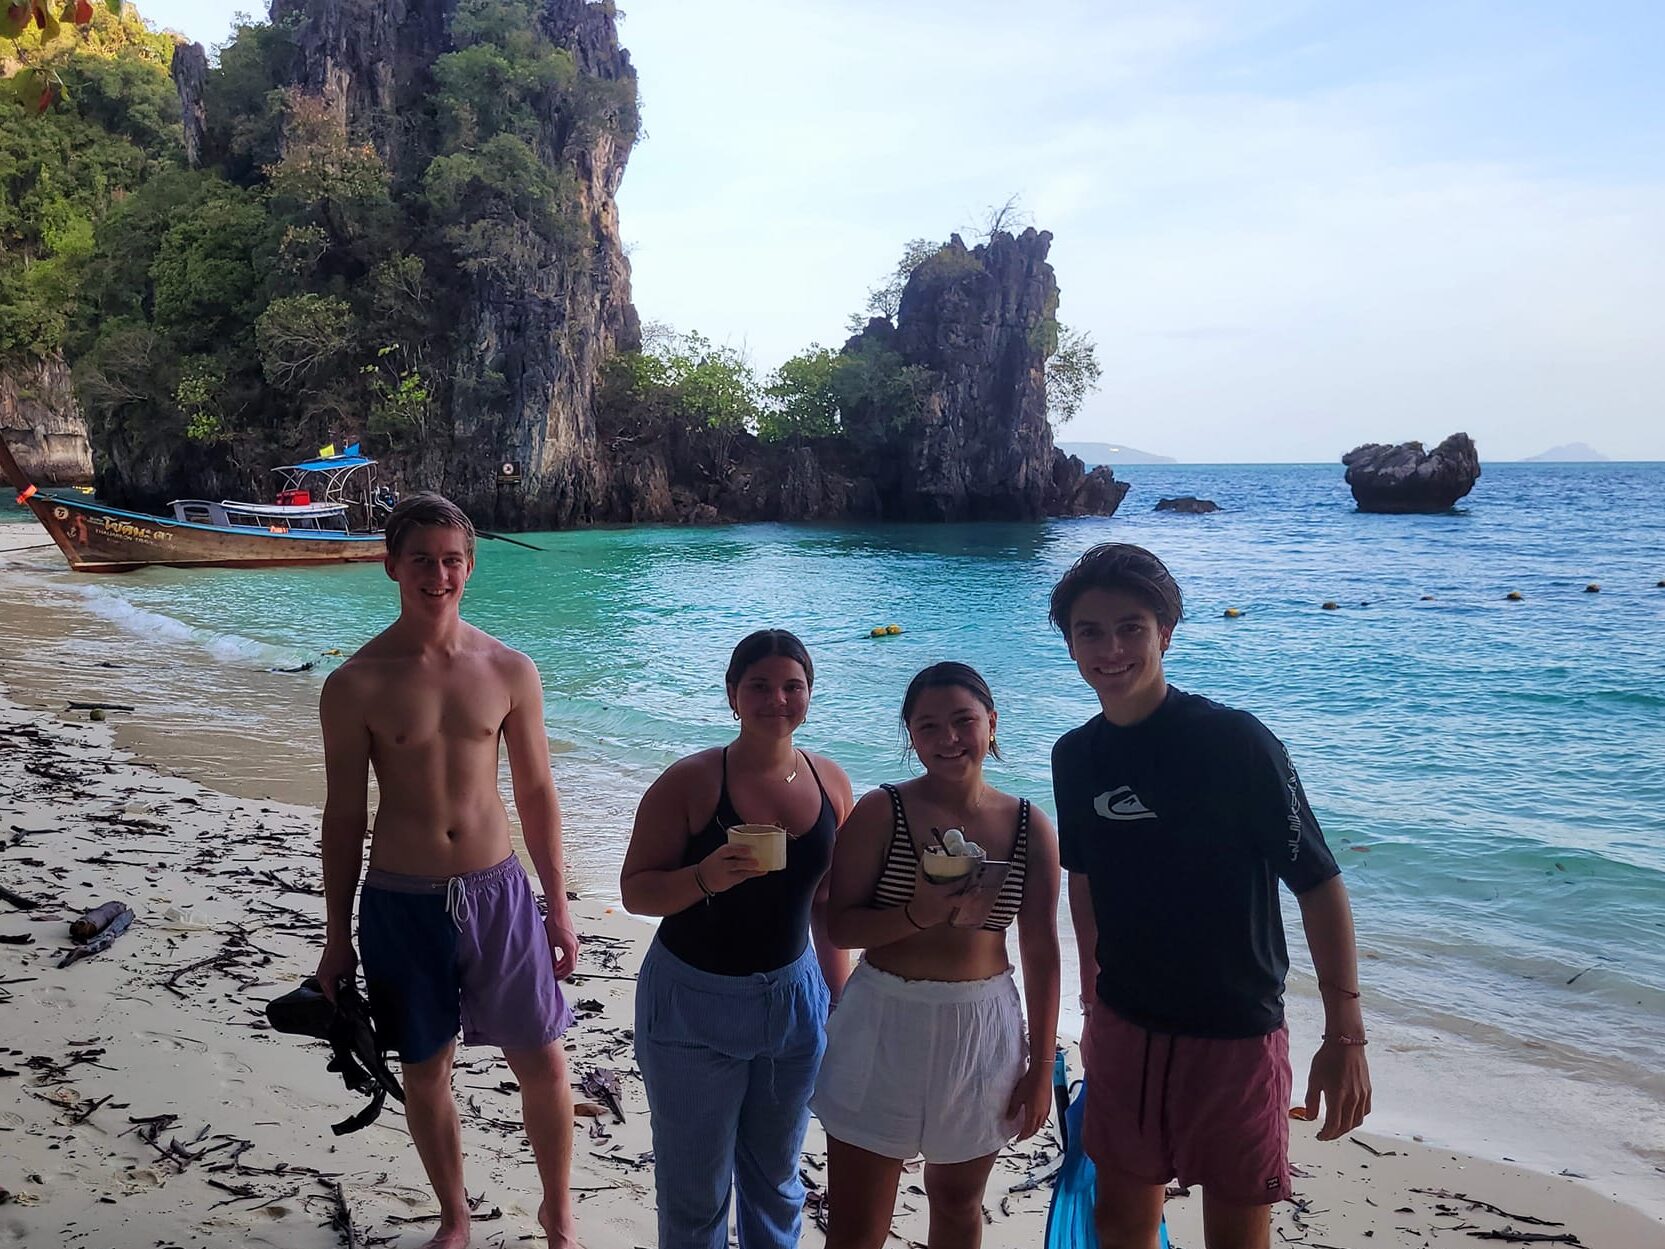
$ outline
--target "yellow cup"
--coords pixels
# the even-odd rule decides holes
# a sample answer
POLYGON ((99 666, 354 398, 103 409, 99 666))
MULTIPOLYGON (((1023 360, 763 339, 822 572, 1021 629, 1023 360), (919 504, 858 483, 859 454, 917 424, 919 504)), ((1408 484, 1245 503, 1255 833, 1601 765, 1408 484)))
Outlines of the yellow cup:
POLYGON ((787 836, 785 830, 777 826, 760 824, 744 824, 727 829, 728 844, 745 846, 751 851, 759 866, 768 872, 785 869, 787 836))

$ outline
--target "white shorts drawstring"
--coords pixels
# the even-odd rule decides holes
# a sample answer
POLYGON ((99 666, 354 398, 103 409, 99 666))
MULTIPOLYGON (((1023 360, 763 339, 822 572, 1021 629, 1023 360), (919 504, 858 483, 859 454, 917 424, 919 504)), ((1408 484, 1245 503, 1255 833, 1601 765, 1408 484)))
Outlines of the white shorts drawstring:
POLYGON ((451 918, 458 931, 463 931, 465 923, 472 918, 473 910, 465 879, 460 876, 448 878, 446 885, 446 912, 451 918))

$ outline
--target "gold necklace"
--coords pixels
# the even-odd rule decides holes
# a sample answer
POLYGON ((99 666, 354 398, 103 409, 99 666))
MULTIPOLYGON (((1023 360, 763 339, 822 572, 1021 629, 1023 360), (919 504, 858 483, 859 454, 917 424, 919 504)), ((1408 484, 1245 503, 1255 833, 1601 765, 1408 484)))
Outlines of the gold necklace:
POLYGON ((786 784, 791 784, 797 779, 799 772, 797 765, 798 752, 794 749, 792 770, 788 773, 784 779, 786 784))

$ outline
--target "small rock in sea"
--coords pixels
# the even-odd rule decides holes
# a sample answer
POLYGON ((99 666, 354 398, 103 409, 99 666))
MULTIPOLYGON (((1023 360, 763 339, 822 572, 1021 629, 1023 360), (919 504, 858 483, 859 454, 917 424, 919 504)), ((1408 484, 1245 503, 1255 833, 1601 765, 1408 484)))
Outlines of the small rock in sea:
POLYGON ((1339 604, 1334 601, 1325 601, 1321 606, 1323 610, 1330 611, 1339 610, 1339 604))
POLYGON ((1170 498, 1160 498, 1155 506, 1154 511, 1168 511, 1186 514, 1206 514, 1219 511, 1218 505, 1211 500, 1203 499, 1192 496, 1182 496, 1170 498))
POLYGON ((1420 600, 1425 602, 1429 601, 1435 601, 1435 596, 1431 595, 1423 595, 1420 600))
POLYGON ((1600 592, 1601 586, 1597 583, 1588 583, 1585 588, 1585 593, 1596 593, 1600 592))

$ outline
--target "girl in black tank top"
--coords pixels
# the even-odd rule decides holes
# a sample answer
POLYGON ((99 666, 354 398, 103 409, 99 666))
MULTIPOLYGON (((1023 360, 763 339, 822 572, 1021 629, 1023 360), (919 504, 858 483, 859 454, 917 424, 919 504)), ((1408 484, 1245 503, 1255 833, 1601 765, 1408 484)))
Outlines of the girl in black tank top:
MULTIPOLYGON (((830 864, 838 815, 809 756, 799 753, 822 797, 818 814, 808 830, 787 829, 786 867, 708 897, 662 920, 658 939, 678 958, 703 971, 734 977, 777 970, 802 956, 809 940, 812 900, 830 864)), ((728 747, 722 751, 722 786, 712 819, 687 842, 681 865, 691 868, 727 844, 727 829, 748 822, 735 810, 728 789, 728 747)))
POLYGON ((826 1016, 848 973, 848 956, 830 944, 816 899, 831 865, 836 830, 852 804, 848 779, 837 765, 796 748, 792 735, 807 713, 814 668, 800 641, 785 631, 766 630, 746 638, 735 651, 724 682, 740 734, 730 745, 675 762, 642 799, 620 880, 623 903, 633 913, 663 917, 637 978, 635 1047, 651 1111, 660 1249, 711 1249, 726 1243, 730 1191, 735 1194, 743 1241, 760 1249, 787 1249, 800 1243, 804 1190, 797 1166, 809 1118, 808 1103, 824 1050, 826 1016), (785 867, 764 872, 749 848, 729 844, 729 829, 742 824, 772 825, 786 831, 785 867))

